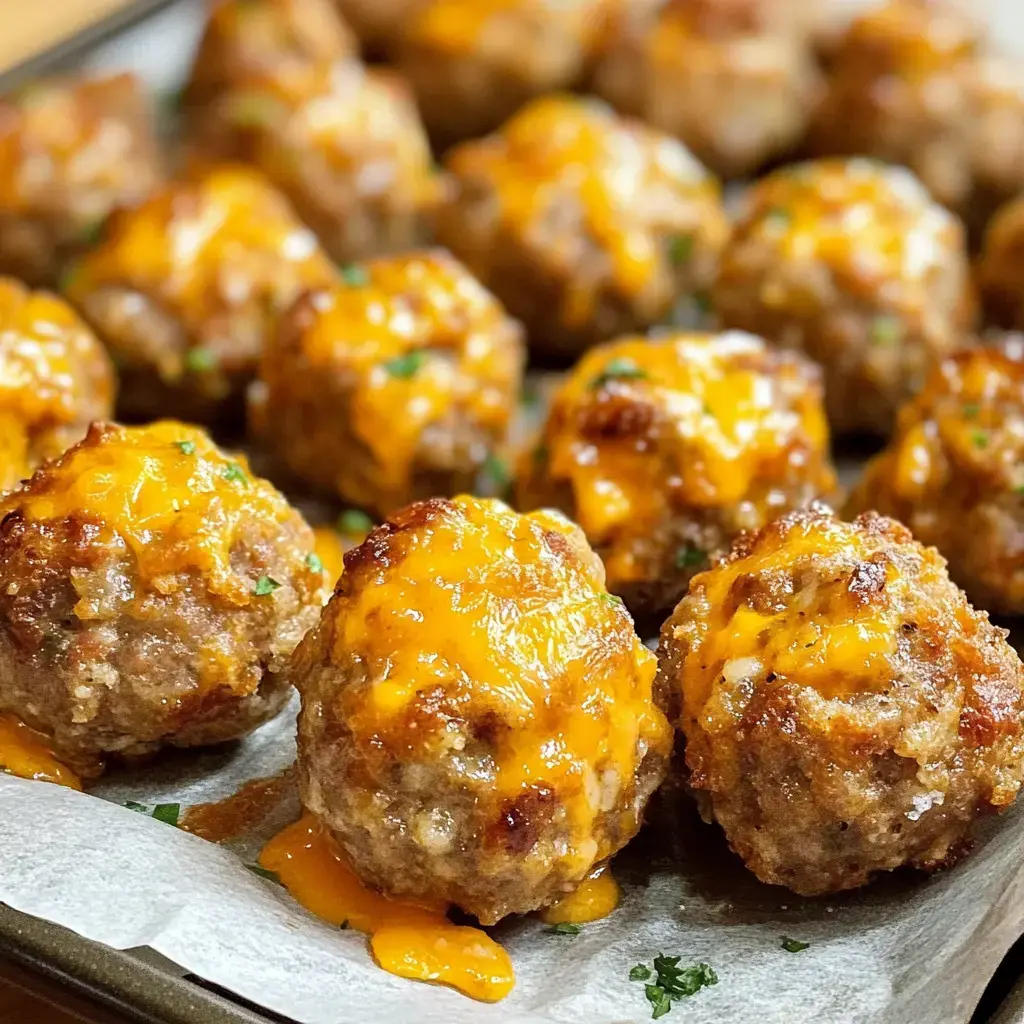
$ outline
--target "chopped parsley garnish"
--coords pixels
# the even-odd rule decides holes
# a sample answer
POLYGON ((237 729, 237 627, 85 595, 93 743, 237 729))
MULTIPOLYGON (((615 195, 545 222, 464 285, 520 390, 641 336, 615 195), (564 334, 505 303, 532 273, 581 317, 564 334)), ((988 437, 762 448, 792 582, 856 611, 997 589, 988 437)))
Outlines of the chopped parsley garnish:
POLYGON ((355 509, 349 509, 342 513, 337 520, 336 529, 340 534, 347 536, 358 536, 365 535, 373 529, 373 521, 365 512, 355 509))
POLYGON ((276 104, 272 99, 256 94, 238 94, 232 98, 227 111, 228 117, 233 124, 244 127, 259 127, 267 123, 271 118, 274 112, 276 104))
POLYGON ((883 315, 875 318, 871 324, 870 337, 873 344, 878 345, 892 345, 901 339, 903 332, 902 322, 897 317, 883 315))
POLYGON ((636 964, 629 972, 630 980, 647 982, 655 974, 654 981, 645 985, 645 994, 652 1007, 652 1020, 667 1014, 672 1008, 672 1000, 692 996, 702 988, 718 984, 718 975, 707 963, 699 963, 682 969, 678 965, 682 957, 677 956, 671 957, 661 954, 653 959, 653 971, 644 964, 636 964))
POLYGON ((199 373, 211 371, 217 367, 217 359, 214 353, 208 349, 201 347, 194 347, 187 352, 185 359, 185 366, 189 371, 199 373))
POLYGON ((85 247, 97 246, 102 239, 105 225, 105 218, 101 217, 84 225, 77 234, 77 242, 85 247))
POLYGON ((709 294, 703 291, 693 292, 692 300, 698 311, 703 315, 711 313, 713 309, 713 305, 709 294))
POLYGON ((567 922, 564 922, 553 925, 545 930, 550 934, 565 935, 575 936, 581 933, 581 926, 577 924, 567 922))
POLYGON ((268 575, 263 575, 258 580, 255 587, 254 592, 256 596, 266 596, 271 594, 279 588, 281 584, 268 575))
POLYGON ((185 440, 174 442, 175 446, 185 455, 190 455, 194 454, 196 450, 196 446, 193 441, 185 440))
POLYGON ((703 550, 689 544, 688 546, 678 549, 675 556, 675 564, 677 568, 683 569, 702 564, 707 557, 707 553, 703 550))
POLYGON ((629 980, 634 981, 645 981, 649 979, 652 973, 651 969, 642 963, 638 963, 629 971, 629 980))
POLYGON ((790 211, 783 207, 775 206, 768 209, 764 215, 766 220, 773 221, 781 225, 787 224, 791 219, 790 211))
POLYGON ((390 376, 397 379, 409 379, 415 376, 425 363, 427 356, 423 350, 415 350, 386 361, 383 365, 385 369, 390 376))
POLYGON ((787 936, 782 936, 780 945, 783 950, 792 953, 796 953, 809 948, 810 943, 797 940, 787 936))
POLYGON ((260 865, 256 864, 246 864, 247 869, 262 878, 266 879, 280 885, 282 884, 280 878, 277 873, 264 868, 260 865))
POLYGON ((646 379, 648 374, 632 360, 625 358, 613 358, 606 364, 601 372, 594 377, 590 384, 591 389, 598 389, 613 380, 646 379))
POLYGON ((149 809, 146 805, 133 801, 127 801, 123 804, 127 809, 149 815, 149 809))
POLYGON ((624 604, 623 599, 617 595, 605 592, 598 595, 601 600, 607 603, 620 606, 624 604))
POLYGON ((976 419, 980 412, 980 403, 965 403, 962 408, 962 415, 968 419, 976 419))
POLYGON ((370 279, 367 271, 363 266, 356 264, 345 264, 339 266, 339 272, 344 282, 349 285, 355 287, 364 286, 368 284, 370 279))
POLYGON ((547 444, 540 442, 535 448, 533 452, 533 460, 535 465, 542 466, 547 462, 550 455, 550 451, 547 444))
POLYGON ((1018 484, 1014 489, 1014 493, 1020 495, 1024 495, 1024 484, 1018 484))
POLYGON ((231 462, 221 470, 221 475, 226 481, 231 482, 245 483, 247 479, 245 473, 237 463, 231 462))
POLYGON ((176 826, 178 822, 180 811, 180 805, 177 803, 168 803, 166 804, 159 804, 154 807, 151 816, 155 819, 170 825, 176 826))
POLYGON ((979 449, 985 449, 989 443, 989 436, 987 432, 979 430, 972 432, 971 441, 975 448, 979 449))
POLYGON ((494 489, 503 492, 508 488, 511 482, 511 475, 505 462, 494 453, 489 453, 482 466, 482 472, 494 489))
POLYGON ((694 240, 692 236, 688 235, 677 235, 669 239, 668 248, 669 258, 673 265, 680 266, 689 261, 692 255, 694 246, 694 240))
POLYGON ((651 984, 645 985, 645 994, 652 1007, 652 1019, 657 1019, 669 1012, 672 1006, 671 999, 663 988, 657 985, 651 984))
POLYGON ((323 564, 322 560, 318 554, 314 552, 307 555, 306 562, 307 567, 313 572, 323 572, 323 564))
POLYGON ((524 408, 529 409, 535 409, 541 404, 542 396, 535 384, 528 382, 523 387, 521 398, 521 403, 524 408))

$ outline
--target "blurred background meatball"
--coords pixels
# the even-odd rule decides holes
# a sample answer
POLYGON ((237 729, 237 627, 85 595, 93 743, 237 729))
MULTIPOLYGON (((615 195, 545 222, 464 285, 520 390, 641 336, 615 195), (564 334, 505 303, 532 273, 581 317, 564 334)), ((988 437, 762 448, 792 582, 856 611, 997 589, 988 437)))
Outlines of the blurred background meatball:
POLYGON ((91 421, 111 417, 115 391, 114 369, 102 345, 68 305, 52 294, 31 291, 16 280, 0 277, 0 491, 7 491, 33 472, 42 461, 60 455, 68 446, 81 439, 91 421))
POLYGON ((931 365, 960 346, 973 323, 974 307, 963 229, 957 218, 935 203, 911 172, 864 159, 824 160, 785 167, 758 182, 749 192, 731 240, 723 253, 712 301, 723 326, 752 331, 786 347, 804 350, 825 368, 826 406, 835 432, 889 433, 898 406, 918 389, 931 365))
POLYGON ((669 0, 658 4, 622 5, 622 16, 599 61, 594 76, 595 90, 619 109, 680 138, 704 163, 722 176, 747 176, 765 163, 793 149, 803 137, 821 85, 810 42, 808 4, 774 0, 669 0))
POLYGON ((411 84, 430 134, 440 148, 494 130, 527 101, 547 93, 569 89, 581 82, 603 25, 604 14, 611 0, 428 0, 414 12, 398 37, 394 61, 411 84))
POLYGON ((224 90, 255 77, 286 77, 302 73, 310 66, 333 63, 356 55, 358 51, 355 37, 339 15, 332 0, 214 0, 193 65, 183 100, 191 113, 217 97, 224 90))
POLYGON ((392 51, 402 30, 429 0, 333 0, 346 20, 353 28, 366 49, 376 54, 392 51))
POLYGON ((606 567, 609 589, 621 596, 635 615, 645 618, 670 610, 686 590, 689 580, 727 547, 740 531, 758 528, 784 512, 835 492, 836 479, 829 457, 820 370, 800 354, 770 349, 759 337, 733 332, 720 335, 678 334, 656 341, 640 338, 620 340, 589 351, 556 394, 537 446, 523 457, 516 490, 520 507, 556 506, 580 525, 606 567))
POLYGON ((921 393, 901 411, 897 431, 886 450, 870 462, 849 503, 852 512, 874 509, 905 522, 920 542, 936 546, 949 562, 951 576, 977 604, 996 613, 1024 614, 1024 339, 1018 336, 994 348, 965 352, 946 361, 932 373, 921 393))
POLYGON ((0 99, 0 273, 7 273, 33 284, 54 285, 66 260, 93 243, 107 217, 115 207, 133 205, 149 194, 160 181, 162 172, 149 112, 141 86, 133 75, 122 74, 106 78, 39 81, 9 99, 0 99))
POLYGON ((907 865, 934 870, 965 851, 975 818, 1008 807, 1016 797, 1024 770, 1024 668, 1000 631, 951 583, 937 551, 919 545, 902 525, 871 513, 845 524, 821 508, 792 514, 737 542, 729 559, 697 577, 662 631, 657 686, 678 707, 691 783, 706 819, 719 821, 730 844, 759 879, 810 895, 857 887, 879 872, 907 865))
POLYGON ((439 215, 438 236, 525 325, 533 353, 563 358, 575 356, 592 344, 668 320, 679 306, 706 300, 729 229, 717 183, 682 145, 640 123, 620 118, 601 102, 560 96, 536 100, 492 136, 456 147, 446 160, 454 185, 439 215))
POLYGON ((339 262, 414 248, 428 240, 434 209, 440 197, 440 187, 422 125, 404 83, 394 75, 350 61, 308 67, 293 74, 252 77, 225 91, 201 111, 193 143, 201 161, 219 158, 256 164, 287 196, 303 220, 310 225, 333 258, 339 262))
POLYGON ((1024 194, 999 209, 987 228, 982 251, 976 267, 976 278, 986 321, 1002 327, 1024 330, 1024 194))
POLYGON ((622 604, 605 591, 603 569, 578 528, 553 511, 520 516, 499 502, 465 497, 412 504, 376 530, 348 556, 334 596, 293 657, 289 676, 302 693, 298 758, 302 801, 339 840, 359 878, 391 895, 452 903, 487 923, 550 904, 574 888, 637 832, 646 801, 665 775, 672 732, 650 695, 655 666, 622 604))
POLYGON ((462 266, 440 249, 401 257, 384 258, 346 268, 341 282, 331 290, 310 293, 291 310, 265 349, 250 408, 255 431, 285 467, 302 480, 353 503, 385 514, 416 498, 471 489, 479 471, 503 441, 519 395, 525 353, 520 327, 462 266))
POLYGON ((243 389, 254 374, 265 341, 279 317, 304 290, 333 283, 337 272, 318 246, 314 234, 299 222, 288 204, 256 171, 225 167, 212 170, 195 179, 174 181, 133 211, 122 211, 110 220, 102 243, 71 266, 64 282, 65 292, 95 328, 113 356, 121 375, 119 409, 128 418, 149 418, 164 415, 209 422, 229 422, 240 413, 243 389))
POLYGON ((140 429, 95 424, 84 439, 0 502, 0 711, 11 713, 51 738, 58 757, 88 774, 106 754, 141 755, 166 745, 189 746, 225 741, 246 733, 284 706, 289 689, 280 672, 296 644, 317 619, 324 577, 308 561, 314 545, 313 532, 275 489, 251 475, 245 460, 226 457, 199 430, 166 420, 140 429))

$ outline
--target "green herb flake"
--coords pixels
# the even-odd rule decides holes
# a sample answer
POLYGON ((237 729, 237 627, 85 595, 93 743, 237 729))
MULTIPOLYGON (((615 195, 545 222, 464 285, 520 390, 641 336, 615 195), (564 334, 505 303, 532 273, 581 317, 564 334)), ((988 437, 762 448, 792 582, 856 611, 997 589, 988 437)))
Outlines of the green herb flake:
POLYGON ((372 530, 374 525, 372 520, 365 512, 355 509, 348 509, 339 516, 336 525, 336 532, 349 537, 364 536, 372 530))
POLYGON ((676 568, 681 569, 689 568, 703 564, 707 557, 707 552, 697 547, 688 545, 677 550, 675 557, 675 562, 676 568))
POLYGON ((701 315, 706 316, 713 311, 713 304, 710 295, 706 292, 700 291, 693 294, 692 299, 694 304, 701 315))
POLYGON ((1014 489, 1014 493, 1018 495, 1024 495, 1024 483, 1017 485, 1014 489))
POLYGON ((76 242, 82 246, 88 248, 97 246, 102 241, 106 219, 107 218, 101 217, 83 225, 76 234, 76 242))
POLYGON ((599 599, 607 603, 619 606, 624 605, 623 599, 617 595, 605 592, 603 592, 598 595, 599 599))
POLYGON ((962 414, 965 419, 976 419, 980 413, 980 404, 972 402, 973 403, 967 403, 962 406, 962 414))
POLYGON ((981 430, 972 431, 971 439, 973 446, 977 449, 982 450, 988 447, 989 441, 989 436, 987 432, 981 430))
POLYGON ((307 555, 305 561, 307 566, 312 572, 321 573, 323 572, 324 568, 322 560, 318 554, 314 552, 307 555))
POLYGON ((541 442, 533 449, 533 461, 535 465, 542 466, 546 464, 550 456, 550 450, 547 444, 541 442))
POLYGON ((194 442, 187 440, 173 442, 183 455, 193 455, 196 450, 196 446, 194 442))
POLYGON ((893 345, 899 341, 903 334, 903 327, 901 322, 897 317, 883 315, 875 318, 871 325, 870 332, 870 337, 873 344, 883 346, 893 345))
POLYGON ((625 358, 613 358, 606 364, 601 372, 594 377, 589 387, 596 390, 613 380, 634 380, 645 379, 649 375, 632 360, 625 358))
POLYGON ((149 807, 141 803, 133 801, 127 801, 123 804, 126 808, 136 812, 148 815, 150 811, 149 807))
POLYGON ((494 489, 503 492, 508 489, 511 482, 511 475, 505 462, 494 453, 489 453, 482 466, 483 474, 494 489))
POLYGON ((581 933, 581 926, 577 924, 566 922, 562 922, 548 927, 545 931, 550 934, 575 936, 581 933))
POLYGON ((338 266, 339 273, 342 279, 347 285, 354 287, 360 287, 368 285, 370 281, 369 273, 363 266, 352 263, 338 266))
POLYGON ((282 884, 279 876, 277 873, 264 868, 258 864, 245 864, 246 868, 256 875, 260 877, 280 885, 282 884))
POLYGON ((185 365, 188 370, 194 373, 200 373, 209 372, 215 369, 217 365, 217 359, 214 353, 204 347, 194 347, 189 350, 185 357, 185 365))
POLYGON ((267 575, 263 575, 258 580, 255 587, 254 592, 256 596, 268 596, 278 589, 282 585, 277 581, 267 575))
POLYGON ((692 236, 688 235, 677 235, 669 239, 668 248, 669 259, 674 266, 681 266, 687 263, 692 257, 694 246, 694 240, 692 236))
POLYGON ((180 804, 176 803, 157 804, 153 810, 151 816, 155 819, 169 825, 176 826, 180 815, 180 804))
POLYGON ((780 946, 784 950, 791 953, 797 953, 809 948, 810 943, 797 940, 787 936, 782 936, 780 946))
POLYGON ((667 1014, 672 1008, 672 1000, 692 996, 701 989, 718 983, 718 975, 707 963, 699 963, 683 968, 678 967, 681 957, 660 954, 653 959, 653 971, 644 964, 636 964, 629 972, 630 980, 647 982, 654 974, 654 981, 645 985, 645 994, 652 1007, 652 1020, 667 1014))
POLYGON ((780 227, 788 224, 792 220, 790 211, 784 207, 779 206, 775 206, 768 209, 764 215, 765 220, 773 222, 780 227))
POLYGON ((246 474, 237 463, 231 462, 221 470, 221 477, 228 482, 246 483, 247 479, 246 474))
POLYGON ((521 395, 521 403, 523 407, 528 410, 536 409, 541 405, 542 399, 541 393, 534 383, 528 381, 524 386, 521 395))
POLYGON ((641 963, 637 963, 629 972, 629 980, 634 981, 645 981, 650 979, 652 973, 650 968, 641 963))
POLYGON ((648 983, 645 987, 645 994, 652 1007, 652 1019, 657 1019, 668 1013, 671 1009, 672 1003, 667 993, 660 986, 648 983))
POLYGON ((383 365, 386 371, 393 379, 409 379, 415 376, 426 362, 427 354, 422 350, 415 350, 386 361, 383 365))
POLYGON ((227 117, 232 124, 241 127, 262 127, 272 120, 277 105, 273 99, 267 96, 254 93, 242 93, 234 96, 227 106, 227 117))

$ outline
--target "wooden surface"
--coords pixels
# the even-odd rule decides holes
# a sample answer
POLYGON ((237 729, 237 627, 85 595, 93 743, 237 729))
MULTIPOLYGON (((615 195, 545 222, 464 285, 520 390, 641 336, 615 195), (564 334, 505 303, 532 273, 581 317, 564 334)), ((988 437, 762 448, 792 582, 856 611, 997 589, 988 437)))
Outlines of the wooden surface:
POLYGON ((6 1024, 114 1024, 131 1024, 129 1019, 99 1006, 71 992, 54 982, 12 963, 0 959, 0 1020, 6 1024))
POLYGON ((102 20, 131 6, 135 0, 0 0, 0 72, 7 70, 42 52, 48 50, 102 20))

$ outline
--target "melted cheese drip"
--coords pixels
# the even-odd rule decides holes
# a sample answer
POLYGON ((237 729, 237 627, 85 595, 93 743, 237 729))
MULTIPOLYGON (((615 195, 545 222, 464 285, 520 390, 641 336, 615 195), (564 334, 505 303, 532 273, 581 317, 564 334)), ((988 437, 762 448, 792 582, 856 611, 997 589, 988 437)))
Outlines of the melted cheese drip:
POLYGON ((618 884, 607 867, 603 867, 593 873, 573 892, 561 900, 540 912, 541 919, 550 924, 570 923, 575 924, 584 924, 605 918, 615 910, 620 900, 620 890, 618 884))
POLYGON ((311 815, 307 815, 281 832, 264 847, 259 859, 261 866, 276 873, 289 892, 308 910, 334 925, 344 924, 371 936, 371 948, 380 967, 402 977, 449 984, 478 1000, 495 1001, 507 995, 514 983, 513 968, 506 952, 480 929, 454 925, 446 919, 444 906, 431 907, 391 900, 363 886, 344 859, 338 847, 311 815))
MULTIPOLYGON (((336 529, 329 527, 318 527, 314 529, 315 549, 322 562, 325 578, 328 588, 332 588, 344 571, 344 556, 346 549, 345 541, 336 529)), ((330 589, 327 594, 329 598, 330 589)))
POLYGON ((24 778, 54 783, 78 790, 83 788, 77 775, 56 759, 44 737, 10 714, 0 714, 0 771, 24 778))

